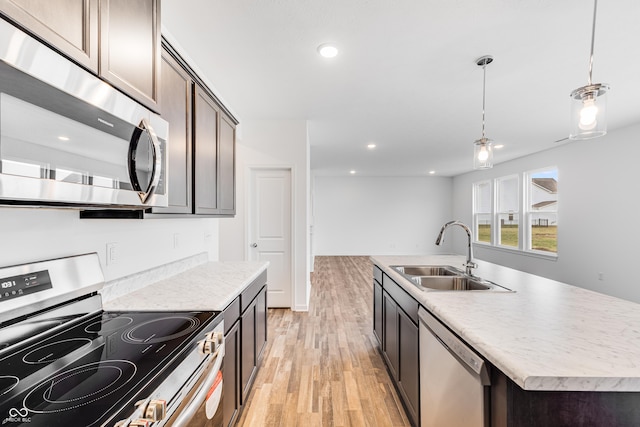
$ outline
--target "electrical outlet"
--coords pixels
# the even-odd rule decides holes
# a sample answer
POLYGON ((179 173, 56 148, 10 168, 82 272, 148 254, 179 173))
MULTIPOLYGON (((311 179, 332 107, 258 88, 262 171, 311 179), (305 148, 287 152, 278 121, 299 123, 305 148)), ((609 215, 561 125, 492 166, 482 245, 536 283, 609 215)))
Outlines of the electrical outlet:
POLYGON ((598 280, 600 281, 604 281, 604 274, 603 272, 599 272, 598 275, 598 280))
POLYGON ((174 249, 178 249, 180 245, 180 234, 178 233, 174 233, 173 236, 173 247, 174 249))
POLYGON ((112 265, 116 263, 118 259, 118 243, 113 242, 111 243, 107 243, 106 246, 106 264, 108 265, 112 265))

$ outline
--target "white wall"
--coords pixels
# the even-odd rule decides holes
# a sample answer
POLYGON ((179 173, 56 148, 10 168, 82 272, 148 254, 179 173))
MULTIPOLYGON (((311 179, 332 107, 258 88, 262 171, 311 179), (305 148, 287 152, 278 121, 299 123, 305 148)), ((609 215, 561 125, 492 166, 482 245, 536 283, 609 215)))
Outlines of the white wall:
POLYGON ((450 250, 449 246, 438 247, 434 243, 440 227, 446 222, 452 219, 452 205, 451 201, 452 179, 440 177, 383 177, 351 176, 315 176, 313 182, 313 229, 314 255, 380 255, 441 253, 450 250))
MULTIPOLYGON (((640 211, 639 171, 640 147, 640 126, 636 125, 610 133, 601 138, 579 142, 569 142, 550 150, 497 165, 491 170, 474 172, 453 178, 453 211, 455 216, 470 224, 472 219, 472 182, 550 166, 557 166, 559 171, 559 201, 558 260, 550 260, 492 249, 477 248, 474 255, 478 258, 618 297, 640 302, 640 283, 635 273, 635 268, 638 264, 640 233, 638 222, 640 211), (604 280, 598 280, 601 273, 604 280)), ((464 253, 464 239, 456 238, 454 247, 457 253, 464 253)))
POLYGON ((309 161, 309 147, 306 120, 281 120, 259 121, 246 120, 242 122, 236 148, 236 218, 220 219, 220 260, 248 260, 248 232, 247 205, 249 182, 249 171, 251 167, 284 167, 292 169, 292 176, 294 212, 292 219, 294 227, 293 238, 293 282, 294 310, 307 311, 310 293, 309 218, 310 170, 309 161))
POLYGON ((218 260, 218 219, 151 219, 139 220, 117 219, 79 219, 79 211, 73 210, 11 208, 0 208, 0 265, 5 266, 91 252, 98 252, 106 281, 120 278, 203 252, 208 252, 210 260, 218 260), (117 261, 107 266, 106 259, 106 243, 117 243, 117 261), (174 249, 174 235, 177 235, 178 247, 174 249))

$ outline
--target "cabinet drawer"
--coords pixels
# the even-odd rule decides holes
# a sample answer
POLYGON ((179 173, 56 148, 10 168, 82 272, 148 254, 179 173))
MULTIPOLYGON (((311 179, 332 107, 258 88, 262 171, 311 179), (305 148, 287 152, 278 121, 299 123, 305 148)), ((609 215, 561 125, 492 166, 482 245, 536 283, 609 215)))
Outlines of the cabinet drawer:
POLYGON ((404 311, 411 320, 417 325, 418 323, 418 302, 409 294, 404 290, 393 280, 383 273, 383 288, 396 302, 404 311))
POLYGON ((227 335, 228 331, 233 327, 235 323, 240 317, 240 297, 236 297, 225 309, 223 313, 224 329, 224 334, 227 335))
POLYGON ((252 301, 258 294, 262 288, 266 284, 267 276, 267 271, 265 270, 241 293, 240 303, 241 305, 241 312, 244 313, 246 309, 250 306, 252 301))

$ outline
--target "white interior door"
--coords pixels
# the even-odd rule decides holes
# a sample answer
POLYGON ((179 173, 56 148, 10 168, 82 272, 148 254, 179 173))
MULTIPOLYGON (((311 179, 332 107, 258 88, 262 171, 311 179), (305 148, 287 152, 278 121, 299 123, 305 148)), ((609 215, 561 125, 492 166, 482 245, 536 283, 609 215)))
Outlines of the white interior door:
POLYGON ((251 178, 249 196, 249 259, 255 261, 269 261, 267 295, 268 307, 292 307, 292 287, 291 210, 291 169, 262 169, 256 168, 251 170, 251 178))

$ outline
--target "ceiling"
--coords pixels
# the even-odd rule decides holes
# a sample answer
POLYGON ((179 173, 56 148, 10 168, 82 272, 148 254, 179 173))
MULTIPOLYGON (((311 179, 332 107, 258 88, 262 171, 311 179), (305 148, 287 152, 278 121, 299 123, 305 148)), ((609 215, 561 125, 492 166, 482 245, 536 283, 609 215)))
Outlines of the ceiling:
MULTIPOLYGON (((320 175, 346 175, 353 169, 359 175, 398 176, 426 175, 433 170, 436 176, 453 176, 472 170, 473 141, 481 137, 482 109, 482 70, 474 61, 487 53, 496 59, 486 69, 486 136, 505 147, 495 151, 495 164, 562 144, 587 142, 554 142, 566 137, 569 131, 570 91, 586 84, 594 3, 589 0, 188 0, 162 0, 163 28, 214 86, 214 90, 242 120, 307 119, 313 172, 320 175), (318 56, 316 46, 333 41, 341 51, 337 57, 329 60, 318 56), (367 150, 368 143, 376 143, 375 150, 367 150)), ((611 84, 608 103, 609 131, 640 122, 640 0, 601 0, 598 6, 593 82, 611 84)))

